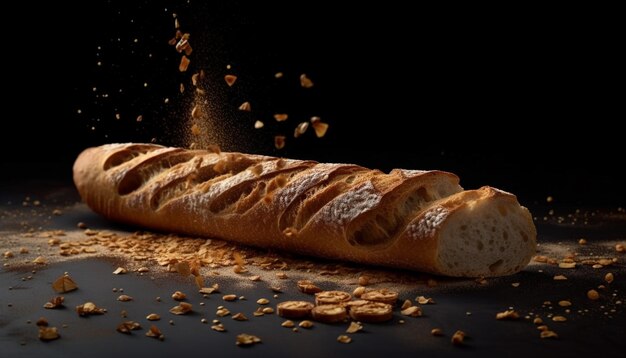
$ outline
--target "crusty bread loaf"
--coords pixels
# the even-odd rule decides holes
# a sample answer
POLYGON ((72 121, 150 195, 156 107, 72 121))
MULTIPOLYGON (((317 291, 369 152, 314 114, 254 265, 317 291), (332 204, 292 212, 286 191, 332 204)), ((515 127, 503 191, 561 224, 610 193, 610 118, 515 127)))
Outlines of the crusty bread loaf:
POLYGON ((456 175, 439 171, 392 170, 389 174, 349 164, 328 164, 237 153, 220 153, 133 143, 106 145, 85 150, 74 164, 74 181, 83 200, 95 211, 110 219, 153 229, 220 238, 254 246, 279 249, 309 255, 416 270, 444 275, 473 277, 506 275, 518 272, 528 263, 535 250, 536 232, 528 210, 519 205, 514 195, 488 187, 463 192, 456 175))

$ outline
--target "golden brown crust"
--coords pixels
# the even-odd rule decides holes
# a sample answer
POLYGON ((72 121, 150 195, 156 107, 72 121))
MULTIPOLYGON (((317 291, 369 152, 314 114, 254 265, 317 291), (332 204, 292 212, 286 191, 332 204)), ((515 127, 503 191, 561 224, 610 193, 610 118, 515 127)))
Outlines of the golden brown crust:
POLYGON ((132 143, 106 145, 85 150, 78 158, 74 166, 74 181, 83 200, 95 211, 113 220, 160 230, 227 239, 249 245, 280 249, 310 255, 438 273, 449 274, 438 261, 438 245, 441 229, 455 213, 472 201, 487 201, 502 198, 520 206, 513 195, 489 188, 463 192, 455 175, 439 171, 394 170, 388 174, 348 164, 328 164, 237 153, 219 153, 132 143), (446 211, 446 217, 433 225, 428 224, 433 211, 438 208, 446 211))

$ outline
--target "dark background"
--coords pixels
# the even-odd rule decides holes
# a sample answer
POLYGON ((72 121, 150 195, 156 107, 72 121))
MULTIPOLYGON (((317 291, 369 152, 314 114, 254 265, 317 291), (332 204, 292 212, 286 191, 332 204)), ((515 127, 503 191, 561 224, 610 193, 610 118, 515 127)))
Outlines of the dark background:
POLYGON ((543 203, 550 194, 561 205, 624 205, 626 195, 621 174, 624 161, 623 133, 616 128, 624 116, 616 88, 623 61, 609 10, 597 13, 590 9, 421 8, 385 3, 341 10, 331 3, 301 1, 293 4, 229 1, 208 2, 144 1, 98 1, 19 6, 5 23, 4 110, 1 138, 3 158, 1 182, 70 181, 72 160, 86 147, 112 142, 147 142, 154 138, 163 145, 184 145, 191 93, 179 93, 180 82, 191 88, 189 76, 200 68, 206 71, 210 85, 211 110, 218 125, 223 149, 335 162, 350 162, 386 170, 396 167, 449 170, 458 174, 465 189, 489 184, 516 193, 524 204, 543 203), (178 14, 183 31, 191 33, 192 65, 183 75, 177 69, 180 56, 167 42, 174 35, 173 12, 178 14), (316 114, 331 125, 327 136, 319 140, 310 133, 296 140, 290 137, 296 124, 316 114), (239 79, 231 89, 223 83, 227 63, 239 79), (273 149, 273 135, 287 134, 287 147, 281 151, 273 149), (307 73, 316 86, 304 90, 297 84, 300 73, 307 73), (243 113, 236 109, 244 101, 251 101, 253 113, 243 113), (288 122, 275 123, 273 113, 290 113, 288 122), (257 118, 267 123, 261 131, 251 128, 257 118), (286 76, 278 81, 272 75, 281 70, 286 76), (141 114, 144 119, 140 124, 134 119, 141 114))

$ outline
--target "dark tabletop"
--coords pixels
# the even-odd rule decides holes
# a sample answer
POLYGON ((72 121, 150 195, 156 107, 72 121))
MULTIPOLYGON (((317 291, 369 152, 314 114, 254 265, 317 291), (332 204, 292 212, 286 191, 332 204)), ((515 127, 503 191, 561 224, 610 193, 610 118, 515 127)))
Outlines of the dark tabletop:
MULTIPOLYGON (((337 343, 337 336, 344 334, 347 324, 317 324, 311 329, 300 328, 298 334, 280 326, 283 319, 273 314, 253 318, 257 298, 270 298, 270 307, 283 300, 312 298, 296 290, 295 284, 285 284, 279 299, 274 299, 267 283, 242 288, 231 274, 210 278, 221 286, 221 293, 202 297, 192 281, 177 275, 152 270, 144 274, 133 272, 123 275, 113 275, 112 270, 125 264, 124 259, 99 255, 43 265, 23 264, 37 256, 37 249, 1 262, 9 264, 0 270, 0 340, 4 357, 56 356, 75 357, 88 355, 98 357, 145 355, 164 356, 192 354, 239 356, 263 355, 280 356, 315 356, 336 355, 377 356, 387 354, 441 356, 500 356, 607 354, 616 354, 624 350, 626 327, 623 302, 626 298, 624 255, 616 252, 613 246, 626 238, 626 218, 622 210, 557 209, 551 216, 546 210, 536 209, 537 221, 541 255, 560 259, 570 252, 576 252, 577 269, 564 269, 554 265, 533 262, 518 275, 489 279, 483 285, 471 280, 451 280, 437 278, 438 286, 430 287, 423 283, 401 289, 400 300, 413 299, 419 295, 432 297, 437 303, 423 306, 424 317, 404 317, 395 309, 393 321, 382 324, 365 324, 364 331, 349 335, 354 339, 350 344, 337 343), (55 295, 50 283, 67 271, 79 285, 79 289, 65 294, 66 309, 45 310, 41 305, 55 295), (194 310, 190 315, 176 316, 167 311, 176 303, 169 297, 176 289, 186 292, 194 310), (35 323, 40 316, 60 329, 61 339, 49 342, 38 341, 35 323), (109 311, 101 316, 79 317, 74 311, 74 306, 91 300, 109 311), (119 316, 122 309, 128 312, 128 319, 141 323, 142 329, 130 335, 119 334, 114 328, 124 320, 119 316), (162 341, 143 336, 151 324, 144 317, 153 311, 163 317, 155 323, 166 336, 162 341), (262 338, 262 343, 246 348, 235 346, 235 338, 240 333, 254 334, 262 338), (541 339, 533 320, 537 315, 558 335, 559 339, 541 339), (229 317, 219 318, 214 313, 219 305, 225 305, 232 313, 243 312, 250 320, 238 323, 229 317), (617 257, 617 263, 598 269, 581 263, 586 259, 617 257), (498 321, 495 314, 512 308, 522 316, 518 321, 498 321), (450 337, 457 330, 463 330, 468 336, 463 346, 451 345, 450 337), (233 292, 248 299, 224 303, 221 295, 233 292), (217 318, 226 326, 226 332, 211 331, 211 321, 217 318), (121 292, 113 292, 114 287, 135 298, 130 302, 116 301, 121 292), (594 302, 586 297, 587 291, 595 288, 600 294, 600 299, 594 302), (435 327, 443 329, 444 337, 431 336, 430 331, 435 327), (615 279, 610 285, 603 280, 607 272, 613 273, 615 279), (553 315, 567 317, 566 323, 551 321, 553 315), (554 275, 566 275, 567 281, 554 281, 554 275), (557 303, 564 300, 571 301, 571 307, 562 307, 557 303), (586 245, 577 244, 580 237, 588 240, 586 245)), ((72 186, 38 185, 4 187, 1 199, 0 249, 20 246, 19 237, 31 227, 36 230, 61 229, 72 232, 79 221, 88 223, 95 229, 130 230, 101 219, 80 203, 72 186), (30 203, 40 199, 39 207, 21 205, 27 195, 30 203), (55 208, 62 210, 62 216, 51 215, 55 208)), ((345 288, 331 277, 319 277, 323 289, 345 288)), ((47 245, 44 239, 41 250, 45 251, 47 245)))

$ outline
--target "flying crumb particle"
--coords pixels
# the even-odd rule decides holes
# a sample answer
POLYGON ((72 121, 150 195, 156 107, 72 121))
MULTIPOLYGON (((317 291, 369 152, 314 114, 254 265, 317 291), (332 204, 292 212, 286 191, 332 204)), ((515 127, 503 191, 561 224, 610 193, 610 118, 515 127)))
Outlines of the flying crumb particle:
POLYGON ((242 111, 246 111, 249 112, 251 111, 251 107, 250 103, 246 101, 240 105, 238 109, 242 111))
POLYGON ((295 128, 294 133, 294 137, 297 138, 305 133, 309 126, 309 123, 307 122, 302 122, 295 128))
POLYGON ((320 122, 316 122, 312 124, 313 127, 317 137, 319 138, 324 137, 327 131, 329 126, 327 123, 320 122))
POLYGON ((191 131, 192 135, 197 136, 201 134, 201 132, 200 128, 197 124, 193 124, 191 128, 191 131))
POLYGON ((199 119, 201 116, 201 110, 199 106, 197 105, 195 105, 192 109, 191 114, 192 118, 197 119, 199 119))
POLYGON ((553 200, 554 200, 552 196, 548 196, 546 199, 546 202, 549 203, 553 202, 553 200))
POLYGON ((236 81, 237 80, 237 76, 233 75, 225 75, 224 80, 225 78, 225 81, 229 87, 232 87, 236 81))
POLYGON ((284 136, 280 136, 280 135, 274 137, 274 144, 276 148, 276 149, 280 149, 284 148, 285 144, 286 137, 284 136))
POLYGON ((281 122, 287 120, 288 118, 288 114, 280 113, 282 114, 274 114, 274 118, 275 118, 277 122, 281 122))
POLYGON ((274 77, 278 79, 283 77, 283 72, 279 72, 275 73, 274 77))
POLYGON ((140 114, 136 119, 137 122, 142 122, 143 118, 142 114, 141 116, 140 114))
POLYGON ((310 88, 314 86, 314 84, 312 80, 308 78, 306 74, 302 74, 300 77, 300 83, 303 88, 310 88))
POLYGON ((182 72, 186 72, 190 63, 190 61, 188 57, 184 55, 181 57, 181 61, 179 65, 179 71, 182 72))

